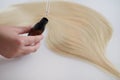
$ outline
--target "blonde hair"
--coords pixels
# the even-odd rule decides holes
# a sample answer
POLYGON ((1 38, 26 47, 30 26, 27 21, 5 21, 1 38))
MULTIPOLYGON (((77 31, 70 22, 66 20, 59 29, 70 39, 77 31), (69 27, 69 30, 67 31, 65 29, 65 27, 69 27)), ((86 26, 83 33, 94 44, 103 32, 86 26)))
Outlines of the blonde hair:
MULTIPOLYGON (((49 22, 47 25, 47 29, 48 31, 46 39, 47 45, 51 50, 63 55, 68 56, 72 56, 83 59, 95 64, 105 70, 118 77, 120 77, 120 74, 107 59, 105 56, 105 52, 106 46, 111 37, 112 33, 112 31, 111 27, 107 21, 99 14, 93 10, 91 10, 91 9, 78 4, 67 2, 51 2, 51 7, 49 17, 48 15, 49 22)), ((45 11, 45 3, 41 3, 43 2, 39 3, 29 3, 17 5, 15 5, 7 9, 0 12, 0 25, 17 26, 25 26, 34 24, 40 20, 44 15, 45 11)))

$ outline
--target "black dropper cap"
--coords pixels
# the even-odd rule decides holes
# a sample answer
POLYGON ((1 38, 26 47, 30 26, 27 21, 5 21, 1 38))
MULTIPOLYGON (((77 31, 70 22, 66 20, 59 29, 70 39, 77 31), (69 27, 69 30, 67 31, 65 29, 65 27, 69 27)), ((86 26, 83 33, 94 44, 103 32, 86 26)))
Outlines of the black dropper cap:
POLYGON ((39 30, 44 29, 42 28, 46 28, 45 27, 48 22, 48 19, 45 17, 43 17, 34 27, 34 29, 39 30))
POLYGON ((44 30, 47 23, 48 23, 48 19, 45 17, 44 17, 36 24, 35 25, 30 31, 28 35, 31 36, 29 35, 33 36, 36 35, 40 35, 44 30))

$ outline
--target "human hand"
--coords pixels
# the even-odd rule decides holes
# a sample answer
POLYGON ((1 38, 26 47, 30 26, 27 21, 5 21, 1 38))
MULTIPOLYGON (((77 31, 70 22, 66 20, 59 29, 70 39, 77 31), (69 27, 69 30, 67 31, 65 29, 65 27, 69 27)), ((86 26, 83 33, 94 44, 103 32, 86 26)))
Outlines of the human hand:
POLYGON ((42 35, 32 36, 20 36, 20 34, 28 33, 30 31, 31 27, 13 27, 3 26, 5 27, 0 27, 0 55, 1 55, 7 58, 12 58, 28 54, 34 52, 39 48, 39 44, 41 40, 43 37, 42 35))

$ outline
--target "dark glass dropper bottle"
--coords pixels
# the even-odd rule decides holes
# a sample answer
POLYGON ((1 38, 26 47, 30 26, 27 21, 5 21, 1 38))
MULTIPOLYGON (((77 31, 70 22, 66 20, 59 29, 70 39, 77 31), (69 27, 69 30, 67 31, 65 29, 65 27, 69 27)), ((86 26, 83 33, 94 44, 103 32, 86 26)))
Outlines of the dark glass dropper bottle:
POLYGON ((44 17, 36 24, 35 25, 30 31, 28 35, 29 36, 33 36, 42 34, 44 30, 47 23, 48 23, 48 19, 45 17, 44 17))

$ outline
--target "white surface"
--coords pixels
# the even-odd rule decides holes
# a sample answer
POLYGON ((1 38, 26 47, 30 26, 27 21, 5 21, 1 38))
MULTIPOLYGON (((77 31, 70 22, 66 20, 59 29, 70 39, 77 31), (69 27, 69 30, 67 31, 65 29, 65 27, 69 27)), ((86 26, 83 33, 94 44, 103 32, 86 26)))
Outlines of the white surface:
MULTIPOLYGON (((113 77, 92 65, 87 63, 83 61, 73 59, 57 55, 46 48, 44 40, 43 40, 41 44, 41 46, 37 52, 33 54, 16 59, 10 60, 6 60, 0 59, 0 80, 116 80, 118 79, 113 79, 113 77)), ((107 18, 107 19, 112 25, 114 31, 113 36, 109 44, 107 51, 107 55, 106 55, 111 62, 120 70, 120 59, 119 61, 120 55, 120 35, 119 37, 120 31, 120 0, 74 0, 74 1, 92 8, 99 12, 107 18)), ((34 1, 41 1, 39 0, 0 0, 0 7, 2 8, 16 3, 20 3, 34 1)))

